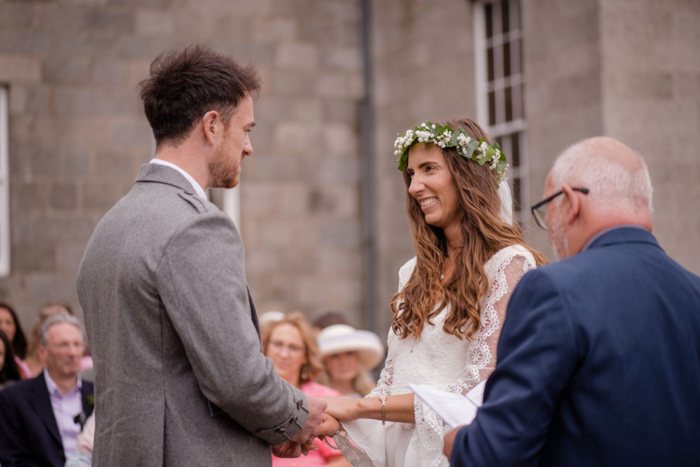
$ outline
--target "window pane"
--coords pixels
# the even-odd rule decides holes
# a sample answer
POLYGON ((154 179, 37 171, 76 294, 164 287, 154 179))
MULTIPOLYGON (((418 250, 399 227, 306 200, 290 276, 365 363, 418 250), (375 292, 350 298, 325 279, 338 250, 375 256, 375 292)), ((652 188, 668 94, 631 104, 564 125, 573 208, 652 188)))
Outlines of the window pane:
POLYGON ((508 77, 511 76, 511 70, 510 43, 506 42, 503 46, 503 57, 504 73, 504 77, 508 77))
POLYGON ((520 87, 520 93, 519 91, 520 97, 519 101, 520 103, 520 110, 521 118, 525 118, 526 116, 524 94, 524 84, 521 84, 520 87))
POLYGON ((491 47, 487 49, 487 59, 488 77, 488 81, 493 81, 494 79, 494 49, 491 47))
POLYGON ((511 86, 505 88, 505 121, 513 121, 513 112, 512 97, 511 86))
POLYGON ((493 29, 492 25, 493 19, 493 5, 488 3, 485 7, 486 27, 486 35, 487 39, 492 37, 493 35, 493 29))
POLYGON ((514 169, 520 167, 520 137, 519 133, 516 133, 511 136, 511 155, 510 153, 511 164, 514 169))
POLYGON ((496 106, 495 93, 496 92, 492 91, 488 93, 489 109, 489 125, 495 125, 496 123, 496 106))
POLYGON ((520 212, 522 204, 521 195, 521 180, 519 177, 513 179, 513 206, 515 211, 520 212))
POLYGON ((520 58, 519 54, 520 46, 520 40, 516 39, 517 40, 512 41, 512 47, 508 43, 508 49, 509 51, 508 56, 511 62, 509 66, 510 71, 511 69, 513 74, 517 74, 522 72, 520 58), (512 54, 510 53, 512 49, 512 54))
POLYGON ((501 8, 502 14, 502 30, 504 34, 509 32, 510 28, 509 7, 509 0, 502 0, 502 4, 501 8))

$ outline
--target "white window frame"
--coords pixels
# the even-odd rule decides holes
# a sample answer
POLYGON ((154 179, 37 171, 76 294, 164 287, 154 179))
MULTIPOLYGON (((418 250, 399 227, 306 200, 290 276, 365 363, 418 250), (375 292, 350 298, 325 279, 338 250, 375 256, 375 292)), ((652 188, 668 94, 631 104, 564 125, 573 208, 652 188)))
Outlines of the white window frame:
POLYGON ((8 146, 9 133, 8 128, 9 124, 8 119, 8 88, 4 86, 0 86, 0 277, 8 276, 10 272, 10 232, 9 223, 10 219, 9 204, 9 181, 8 146))
MULTIPOLYGON (((510 168, 508 178, 512 190, 514 179, 520 178, 520 210, 518 214, 523 222, 527 217, 528 207, 530 203, 528 185, 529 161, 526 150, 527 124, 523 111, 519 108, 522 98, 518 85, 526 83, 523 71, 524 67, 519 62, 520 58, 519 51, 510 47, 511 61, 519 64, 520 73, 513 73, 514 67, 511 66, 511 76, 503 77, 502 47, 496 47, 494 51, 494 82, 488 82, 488 64, 487 51, 489 47, 501 45, 507 40, 522 40, 522 29, 515 29, 505 34, 495 31, 491 39, 486 37, 486 20, 485 5, 494 3, 494 12, 500 14, 500 0, 483 0, 474 3, 473 18, 474 42, 475 56, 477 120, 494 139, 519 133, 519 167, 514 167, 511 160, 510 143, 503 145, 504 152, 509 159, 510 168), (505 122, 505 105, 502 93, 496 93, 496 124, 490 126, 488 92, 505 88, 510 85, 512 90, 518 90, 512 96, 513 114, 519 114, 520 118, 505 122)), ((522 0, 509 0, 511 4, 518 3, 517 12, 522 15, 522 0)), ((510 24, 517 24, 511 15, 510 24)), ((509 8, 512 16, 513 7, 509 8)))
POLYGON ((223 205, 223 212, 227 214, 238 228, 240 234, 240 184, 234 188, 225 190, 224 192, 223 205))

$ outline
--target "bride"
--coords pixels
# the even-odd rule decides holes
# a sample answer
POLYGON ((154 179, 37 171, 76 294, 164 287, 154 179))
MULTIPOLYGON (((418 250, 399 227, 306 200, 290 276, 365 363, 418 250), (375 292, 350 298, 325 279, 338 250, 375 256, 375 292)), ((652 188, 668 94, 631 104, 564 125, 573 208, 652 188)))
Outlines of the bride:
POLYGON ((329 435, 344 428, 348 437, 339 432, 334 438, 354 465, 397 466, 443 466, 449 463, 442 453, 442 438, 449 428, 407 388, 408 383, 427 384, 450 392, 465 393, 490 375, 496 365, 496 347, 511 292, 524 273, 546 261, 543 255, 525 244, 520 228, 512 223, 512 201, 505 176, 508 168, 505 157, 479 126, 472 119, 462 118, 441 124, 423 123, 396 140, 395 149, 407 188, 407 208, 416 255, 399 270, 399 291, 390 303, 394 317, 388 339, 388 356, 376 389, 363 399, 329 398, 325 421, 317 433, 329 435))

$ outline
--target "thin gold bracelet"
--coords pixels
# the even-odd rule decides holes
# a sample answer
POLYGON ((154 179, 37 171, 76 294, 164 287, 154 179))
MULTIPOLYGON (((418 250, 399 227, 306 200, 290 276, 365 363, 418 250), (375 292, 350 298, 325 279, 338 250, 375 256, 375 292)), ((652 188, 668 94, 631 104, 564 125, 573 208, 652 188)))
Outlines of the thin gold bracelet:
POLYGON ((386 401, 387 395, 383 394, 379 397, 382 404, 382 424, 384 427, 386 420, 386 401))

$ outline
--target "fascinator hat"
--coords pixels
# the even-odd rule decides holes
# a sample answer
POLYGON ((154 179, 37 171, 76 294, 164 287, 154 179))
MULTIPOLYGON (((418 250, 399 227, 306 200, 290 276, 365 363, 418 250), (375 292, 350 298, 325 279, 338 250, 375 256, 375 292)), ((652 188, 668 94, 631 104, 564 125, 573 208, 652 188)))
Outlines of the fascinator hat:
POLYGON ((342 352, 356 351, 359 355, 359 359, 364 368, 370 370, 379 364, 384 355, 384 348, 380 340, 377 335, 369 331, 357 330, 351 326, 342 324, 338 324, 327 327, 320 332, 317 339, 320 351, 323 357, 342 352))

